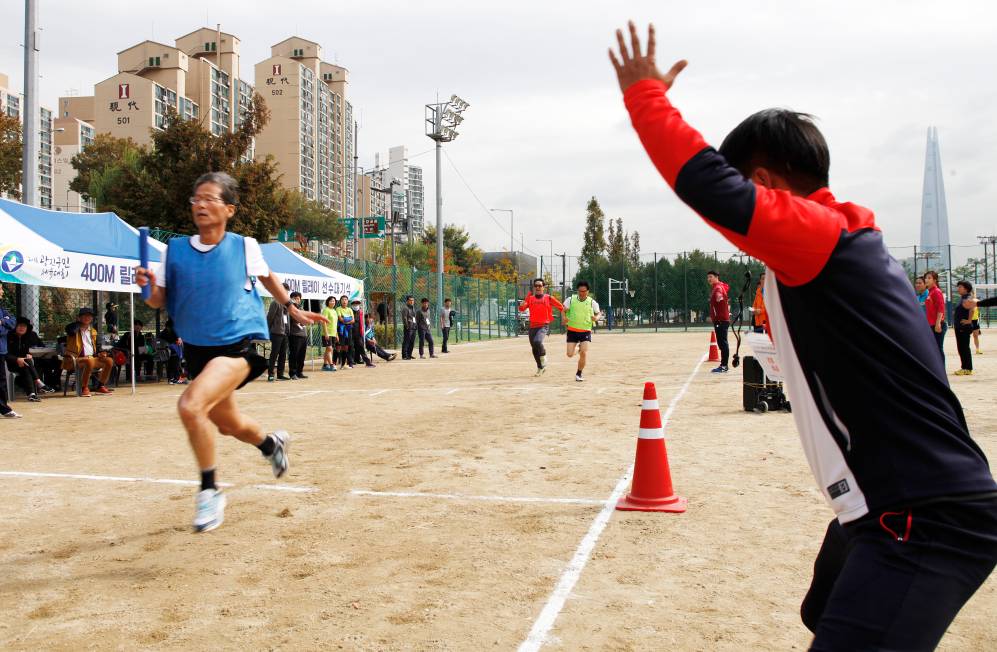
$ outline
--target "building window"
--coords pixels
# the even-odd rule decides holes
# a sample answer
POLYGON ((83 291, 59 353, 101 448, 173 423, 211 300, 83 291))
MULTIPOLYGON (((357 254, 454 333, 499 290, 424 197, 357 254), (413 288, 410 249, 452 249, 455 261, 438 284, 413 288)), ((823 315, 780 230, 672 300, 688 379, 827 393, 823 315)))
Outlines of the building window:
POLYGON ((160 65, 160 57, 149 57, 148 64, 149 67, 159 67, 160 65))

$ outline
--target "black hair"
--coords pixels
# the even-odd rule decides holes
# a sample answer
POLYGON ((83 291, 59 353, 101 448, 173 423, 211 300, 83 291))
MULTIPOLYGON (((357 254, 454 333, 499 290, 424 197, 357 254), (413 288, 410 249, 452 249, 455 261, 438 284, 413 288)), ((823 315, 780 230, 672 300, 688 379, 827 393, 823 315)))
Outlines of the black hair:
POLYGON ((140 319, 136 318, 135 320, 134 318, 134 324, 139 326, 143 326, 146 324, 140 319))
POLYGON ((972 283, 967 280, 961 280, 957 282, 957 286, 961 286, 966 289, 967 293, 972 294, 973 290, 972 283))
POLYGON ((27 329, 30 330, 32 329, 32 323, 27 317, 23 316, 19 316, 16 320, 16 326, 23 325, 27 326, 27 329))
POLYGON ((221 199, 227 204, 239 206, 238 183, 233 177, 226 173, 222 172, 211 172, 200 175, 195 182, 193 188, 194 195, 200 186, 206 183, 213 183, 219 186, 221 190, 221 199))
POLYGON ((300 298, 302 296, 300 292, 298 291, 292 291, 289 296, 292 299, 296 297, 300 298))
POLYGON ((445 298, 444 302, 452 302, 452 299, 450 298, 445 298))
POLYGON ((546 285, 546 284, 543 278, 535 278, 534 280, 533 278, 532 284, 534 285, 538 282, 539 282, 544 285, 546 285))
POLYGON ((807 195, 829 184, 830 155, 826 141, 814 122, 814 116, 785 109, 772 108, 757 112, 743 121, 724 139, 719 151, 722 156, 748 179, 758 167, 764 167, 783 176, 796 193, 807 195))
POLYGON ((929 276, 935 281, 936 285, 939 280, 939 276, 937 272, 933 270, 929 270, 925 272, 923 277, 926 281, 929 276))
POLYGON ((415 298, 411 295, 407 295, 406 294, 405 299, 406 302, 411 299, 413 299, 415 298))
POLYGON ((326 298, 325 302, 325 306, 328 307, 330 301, 335 302, 337 301, 336 297, 333 295, 326 298))
POLYGON ((424 297, 423 297, 420 302, 423 303, 429 303, 429 299, 424 297))
POLYGON ((588 282, 589 281, 581 280, 576 283, 576 289, 580 289, 583 285, 586 289, 590 289, 590 286, 588 282))
POLYGON ((707 276, 712 275, 718 278, 719 280, 720 275, 715 270, 711 270, 707 272, 707 276))
POLYGON ((114 304, 110 302, 109 302, 105 304, 105 308, 108 310, 112 309, 111 308, 114 304))

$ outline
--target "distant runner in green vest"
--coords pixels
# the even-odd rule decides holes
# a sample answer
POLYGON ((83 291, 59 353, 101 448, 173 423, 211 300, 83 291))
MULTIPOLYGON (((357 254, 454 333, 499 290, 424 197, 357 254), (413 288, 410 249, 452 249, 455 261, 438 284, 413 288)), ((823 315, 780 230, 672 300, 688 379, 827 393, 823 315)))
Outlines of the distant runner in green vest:
POLYGON ((587 281, 579 281, 576 285, 576 294, 567 299, 564 303, 567 326, 567 357, 573 358, 577 346, 579 357, 575 379, 578 383, 583 381, 583 371, 586 364, 588 348, 592 340, 592 329, 600 313, 599 305, 589 293, 589 285, 587 281))

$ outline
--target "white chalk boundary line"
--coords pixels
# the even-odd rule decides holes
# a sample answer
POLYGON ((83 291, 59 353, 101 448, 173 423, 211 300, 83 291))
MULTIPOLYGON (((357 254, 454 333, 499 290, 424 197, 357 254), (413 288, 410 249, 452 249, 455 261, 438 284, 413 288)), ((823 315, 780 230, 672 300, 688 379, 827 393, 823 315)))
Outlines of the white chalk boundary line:
MULTIPOLYGON (((0 477, 39 478, 64 479, 133 483, 160 484, 190 486, 200 486, 199 481, 156 478, 145 478, 58 473, 7 471, 0 471, 0 477)), ((288 485, 255 484, 242 486, 238 488, 247 488, 265 491, 271 491, 295 493, 311 493, 316 492, 317 488, 288 485)), ((219 483, 220 487, 227 488, 236 486, 228 483, 219 483)))
MULTIPOLYGON (((588 561, 594 548, 615 510, 616 504, 628 487, 633 471, 632 464, 618 482, 578 546, 572 558, 561 575, 558 582, 526 638, 518 648, 519 652, 537 652, 545 643, 548 635, 578 580, 588 561)), ((671 400, 662 418, 662 423, 666 424, 676 406, 683 397, 697 374, 702 364, 709 357, 704 353, 679 391, 671 400)))
POLYGON ((605 501, 597 499, 511 496, 467 495, 417 492, 386 492, 357 489, 353 489, 348 493, 358 496, 441 499, 459 501, 477 501, 523 503, 544 503, 590 505, 602 505, 605 501))

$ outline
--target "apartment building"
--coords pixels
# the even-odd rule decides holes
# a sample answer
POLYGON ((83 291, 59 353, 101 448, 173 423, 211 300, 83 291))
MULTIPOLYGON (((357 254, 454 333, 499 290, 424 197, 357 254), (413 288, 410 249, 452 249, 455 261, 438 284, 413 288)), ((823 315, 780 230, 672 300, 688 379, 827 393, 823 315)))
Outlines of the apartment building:
MULTIPOLYGON (((32 202, 43 208, 53 209, 53 111, 44 107, 40 107, 39 116, 39 124, 34 127, 39 132, 38 189, 38 197, 32 202)), ((27 128, 23 123, 23 114, 22 110, 23 98, 22 94, 10 89, 9 77, 5 74, 0 73, 0 109, 8 116, 18 118, 22 124, 22 131, 27 128)))
POLYGON ((96 211, 94 199, 85 199, 79 194, 70 190, 69 186, 76 176, 76 171, 71 164, 72 158, 93 142, 96 132, 95 128, 90 123, 74 118, 55 118, 53 122, 54 149, 53 164, 53 202, 56 210, 87 213, 96 211))
POLYGON ((271 47, 271 57, 255 65, 256 87, 265 99, 272 113, 271 121, 257 138, 257 155, 273 155, 284 177, 283 182, 287 187, 299 189, 305 196, 335 210, 341 217, 353 217, 356 188, 354 165, 355 129, 352 106, 345 97, 349 73, 345 68, 323 61, 321 44, 298 37, 291 37, 271 47))

